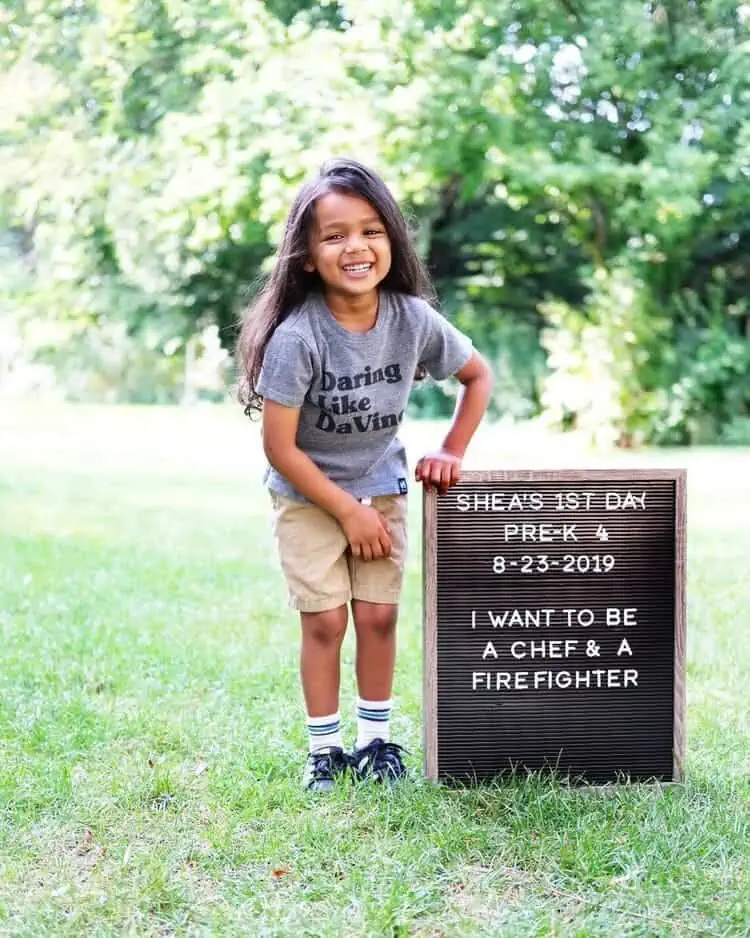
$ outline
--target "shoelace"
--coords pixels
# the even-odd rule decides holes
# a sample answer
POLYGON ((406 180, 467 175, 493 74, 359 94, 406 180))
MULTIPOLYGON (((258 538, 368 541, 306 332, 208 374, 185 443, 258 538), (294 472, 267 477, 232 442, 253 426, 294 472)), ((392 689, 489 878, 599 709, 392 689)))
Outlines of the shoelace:
MULTIPOLYGON (((313 755, 313 763, 312 774, 315 779, 333 779, 333 773, 339 762, 331 753, 317 753, 313 755)), ((343 768, 346 764, 346 760, 342 757, 340 761, 343 768)))
POLYGON ((381 768, 385 767, 398 770, 403 768, 400 752, 410 754, 408 750, 396 743, 375 740, 359 751, 356 758, 350 757, 353 766, 358 767, 365 755, 373 767, 381 768))

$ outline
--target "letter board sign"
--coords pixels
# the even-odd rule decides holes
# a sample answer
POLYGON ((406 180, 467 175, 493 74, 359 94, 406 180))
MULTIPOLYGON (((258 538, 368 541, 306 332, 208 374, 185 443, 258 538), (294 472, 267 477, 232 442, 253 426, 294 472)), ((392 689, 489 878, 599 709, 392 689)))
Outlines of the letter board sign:
POLYGON ((553 769, 575 781, 602 783, 623 780, 679 780, 683 777, 685 686, 685 470, 464 471, 460 483, 441 496, 424 493, 424 653, 425 775, 432 780, 471 782, 519 771, 553 769))

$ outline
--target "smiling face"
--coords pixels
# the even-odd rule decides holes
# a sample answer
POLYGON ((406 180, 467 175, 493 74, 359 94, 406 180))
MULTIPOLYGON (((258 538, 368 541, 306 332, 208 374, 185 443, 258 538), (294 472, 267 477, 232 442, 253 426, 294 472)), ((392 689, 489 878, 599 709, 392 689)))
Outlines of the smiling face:
POLYGON ((348 300, 365 297, 373 293, 389 272, 391 264, 391 244, 383 222, 371 204, 362 198, 334 191, 323 196, 315 202, 315 218, 309 237, 309 260, 304 269, 317 271, 324 283, 326 293, 348 300))

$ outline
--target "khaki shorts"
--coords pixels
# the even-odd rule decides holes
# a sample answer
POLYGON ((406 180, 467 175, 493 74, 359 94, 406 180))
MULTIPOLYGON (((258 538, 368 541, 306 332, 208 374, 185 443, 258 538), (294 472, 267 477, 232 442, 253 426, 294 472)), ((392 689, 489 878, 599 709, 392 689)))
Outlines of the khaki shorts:
POLYGON ((400 599, 407 544, 407 495, 374 496, 371 504, 386 517, 389 525, 392 543, 391 557, 367 561, 351 556, 347 539, 336 519, 314 504, 301 502, 271 492, 274 511, 274 526, 281 565, 288 587, 290 607, 303 612, 317 612, 336 608, 354 599, 377 603, 396 604, 400 599))

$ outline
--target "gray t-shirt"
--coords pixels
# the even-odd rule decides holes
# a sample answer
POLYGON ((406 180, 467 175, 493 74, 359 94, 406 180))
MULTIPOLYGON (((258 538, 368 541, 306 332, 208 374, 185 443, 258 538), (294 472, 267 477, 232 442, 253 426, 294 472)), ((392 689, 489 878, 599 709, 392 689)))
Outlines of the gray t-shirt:
MULTIPOLYGON (((422 299, 381 290, 377 322, 368 333, 354 333, 343 328, 332 315, 321 294, 313 293, 277 327, 267 346, 257 389, 265 398, 300 410, 296 443, 329 478, 355 497, 406 493, 408 477, 405 448, 397 436, 418 364, 422 364, 433 378, 440 381, 456 373, 470 360, 472 342, 422 299)), ((272 492, 305 500, 271 465, 263 478, 272 492)))

